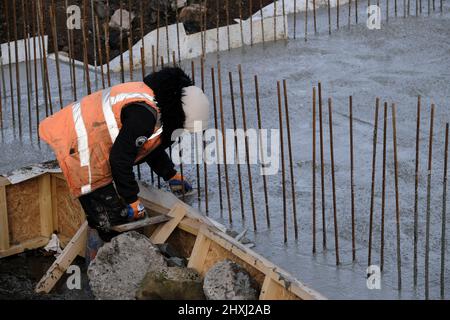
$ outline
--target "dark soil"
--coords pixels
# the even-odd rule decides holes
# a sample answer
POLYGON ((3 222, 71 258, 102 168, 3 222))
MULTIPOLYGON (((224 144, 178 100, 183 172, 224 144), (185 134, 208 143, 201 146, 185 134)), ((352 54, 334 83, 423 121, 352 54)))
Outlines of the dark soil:
POLYGON ((64 274, 53 289, 50 294, 38 294, 33 291, 36 285, 54 261, 54 257, 44 256, 40 250, 35 250, 9 257, 0 259, 0 300, 90 300, 94 298, 90 290, 86 273, 85 259, 78 257, 72 264, 77 265, 81 268, 81 290, 69 290, 65 282, 70 275, 64 274))
MULTIPOLYGON (((168 0, 159 0, 160 3, 158 7, 158 0, 109 0, 109 8, 103 18, 99 12, 99 23, 101 31, 100 39, 102 46, 103 63, 106 62, 106 50, 104 44, 105 38, 102 26, 122 3, 123 9, 130 10, 137 16, 133 20, 131 32, 122 32, 122 52, 127 51, 129 36, 133 44, 141 40, 142 36, 157 28, 170 24, 177 23, 177 14, 171 8, 168 0), (141 31, 141 16, 144 22, 144 27, 141 31)), ((22 39, 26 33, 33 34, 33 30, 37 30, 37 27, 33 29, 34 20, 37 4, 36 0, 8 0, 0 2, 0 43, 14 41, 16 33, 18 39, 22 39), (16 28, 14 28, 14 13, 13 6, 14 2, 16 6, 16 28), (9 7, 6 12, 5 4, 9 7), (24 2, 24 8, 21 7, 24 2)), ((231 0, 225 1, 207 0, 207 28, 210 29, 226 25, 228 20, 231 24, 235 18, 240 18, 240 11, 244 20, 250 16, 250 4, 252 14, 258 11, 261 7, 273 2, 269 0, 231 0), (219 20, 217 13, 219 8, 219 20)), ((66 13, 65 0, 42 0, 42 7, 45 32, 49 37, 49 53, 54 52, 53 40, 51 32, 50 6, 54 6, 56 11, 57 43, 59 51, 69 52, 68 34, 66 24, 66 13)), ((80 5, 82 16, 86 10, 87 22, 87 42, 88 60, 90 64, 94 64, 94 38, 90 0, 67 0, 68 5, 80 5)), ((121 54, 120 33, 118 29, 110 28, 110 60, 121 54)), ((74 48, 72 55, 76 60, 83 61, 83 39, 82 30, 73 30, 74 48)), ((186 31, 192 33, 201 31, 197 24, 185 23, 186 31)), ((204 3, 204 0, 190 0, 187 4, 195 4, 204 3)))

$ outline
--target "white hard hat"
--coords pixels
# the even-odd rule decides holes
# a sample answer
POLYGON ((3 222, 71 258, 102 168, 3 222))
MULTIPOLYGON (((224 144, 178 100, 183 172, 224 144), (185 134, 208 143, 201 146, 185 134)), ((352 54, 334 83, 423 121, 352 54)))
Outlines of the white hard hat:
POLYGON ((184 129, 185 129, 192 133, 201 132, 207 129, 208 125, 210 106, 209 101, 207 97, 201 89, 195 86, 191 86, 183 88, 183 98, 182 96, 183 109, 186 117, 184 125, 184 129))

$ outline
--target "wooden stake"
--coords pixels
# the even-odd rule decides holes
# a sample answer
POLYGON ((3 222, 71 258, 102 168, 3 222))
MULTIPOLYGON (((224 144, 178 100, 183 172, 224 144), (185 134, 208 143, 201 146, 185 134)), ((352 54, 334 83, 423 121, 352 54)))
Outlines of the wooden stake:
POLYGON ((386 166, 387 136, 387 120, 388 104, 386 101, 384 105, 383 129, 383 153, 382 176, 382 192, 381 215, 381 234, 380 239, 381 237, 380 246, 380 268, 382 272, 384 269, 384 251, 385 221, 385 209, 386 187, 386 166))
POLYGON ((427 182, 427 194, 426 217, 426 231, 425 235, 426 239, 425 248, 425 299, 428 300, 429 298, 429 258, 430 236, 430 231, 431 209, 431 187, 432 165, 433 138, 434 114, 434 104, 432 104, 431 109, 430 120, 429 143, 428 165, 427 182))
POLYGON ((332 189, 333 209, 334 227, 335 241, 335 245, 336 265, 340 265, 339 250, 339 239, 338 226, 337 213, 336 192, 335 171, 334 152, 333 135, 332 104, 332 100, 330 97, 328 100, 329 117, 330 141, 330 152, 331 162, 332 184, 332 189))
POLYGON ((297 221, 296 198, 295 184, 294 167, 292 150, 291 135, 289 115, 288 97, 287 92, 287 84, 286 80, 283 80, 283 86, 285 106, 285 113, 286 125, 288 141, 288 147, 290 167, 291 189, 292 204, 293 214, 294 225, 295 239, 298 240, 298 225, 297 221))
MULTIPOLYGON (((211 68, 211 75, 212 91, 213 95, 214 117, 214 121, 215 129, 218 130, 217 106, 216 92, 215 81, 215 75, 214 68, 211 68)), ((219 189, 219 195, 220 209, 222 213, 223 207, 222 190, 222 186, 221 181, 222 183, 221 170, 220 165, 218 161, 217 166, 218 181, 217 181, 219 189)), ((215 137, 216 143, 216 149, 219 154, 219 147, 218 138, 217 136, 215 137)), ((220 156, 218 156, 218 159, 219 160, 220 156)))
POLYGON ((326 214, 325 192, 324 161, 324 143, 323 130, 322 107, 322 89, 320 81, 318 84, 319 106, 319 119, 320 141, 320 149, 321 171, 321 196, 322 218, 322 224, 323 244, 323 248, 326 249, 326 245, 327 241, 326 236, 326 217, 325 212, 326 214))
POLYGON ((223 110, 223 105, 222 82, 222 76, 221 72, 220 61, 218 61, 217 68, 217 74, 219 86, 219 96, 220 118, 220 125, 222 132, 222 145, 224 162, 225 178, 225 185, 227 189, 227 195, 228 215, 229 223, 233 223, 233 217, 231 203, 230 187, 230 183, 228 175, 227 150, 225 134, 225 124, 223 110))
POLYGON ((286 183, 285 172, 284 149, 283 127, 282 114, 282 108, 280 83, 278 80, 277 82, 278 107, 279 116, 280 136, 281 157, 282 171, 282 181, 283 203, 283 210, 284 232, 284 243, 287 243, 287 216, 286 193, 286 183))
MULTIPOLYGON (((249 146, 248 137, 249 136, 245 135, 245 148, 247 168, 249 187, 251 202, 253 222, 255 231, 257 230, 257 226, 256 215, 254 195, 253 188, 253 182, 250 162, 249 151, 249 146)), ((242 69, 241 65, 238 65, 239 79, 240 87, 241 105, 243 126, 244 132, 247 132, 247 124, 245 106, 245 102, 243 82, 243 78, 242 69)))
MULTIPOLYGON (((262 138, 262 120, 260 106, 259 89, 258 78, 256 75, 254 76, 255 82, 256 107, 257 111, 258 123, 258 128, 260 132, 259 137, 259 146, 260 150, 261 162, 265 165, 264 153, 263 150, 262 145, 263 147, 262 138)), ((266 217, 267 227, 270 228, 271 223, 270 219, 269 206, 269 201, 267 183, 267 178, 264 171, 262 175, 263 181, 264 194, 265 204, 266 217)))
MULTIPOLYGON (((242 181, 241 168, 239 160, 239 145, 238 140, 236 134, 234 137, 235 154, 235 158, 237 161, 237 171, 238 179, 239 193, 241 210, 241 214, 242 220, 245 220, 245 210, 243 194, 242 181)), ((234 90, 232 73, 230 71, 229 74, 230 95, 232 110, 233 128, 235 131, 237 130, 236 111, 234 95, 234 90)))
POLYGON ((375 188, 376 166, 376 160, 377 142, 378 124, 379 102, 380 98, 376 98, 375 118, 374 122, 373 141, 372 165, 371 191, 370 204, 370 209, 369 232, 368 256, 368 266, 370 266, 372 261, 371 259, 372 247, 373 223, 374 200, 375 188))
POLYGON ((396 218, 396 225, 397 247, 397 263, 398 285, 398 290, 401 290, 402 286, 401 265, 401 258, 400 235, 400 212, 399 201, 398 178, 398 169, 397 148, 397 144, 396 121, 396 106, 394 103, 392 106, 392 113, 393 135, 393 147, 394 153, 395 187, 395 196, 396 218))
POLYGON ((418 198, 419 176, 419 162, 420 158, 419 155, 420 133, 421 106, 421 96, 418 96, 417 110, 416 139, 415 165, 415 175, 414 198, 414 236, 413 271, 413 283, 415 288, 417 285, 417 263, 418 257, 417 253, 418 243, 418 198))
POLYGON ((313 92, 312 115, 312 234, 313 246, 312 251, 314 255, 317 249, 316 248, 316 89, 317 88, 313 87, 313 92))
POLYGON ((350 173, 351 195, 351 208, 352 230, 352 261, 356 261, 356 239, 355 216, 355 194, 354 171, 354 150, 353 127, 353 100, 351 95, 349 98, 349 112, 350 142, 350 173))
POLYGON ((441 263, 440 286, 440 290, 441 300, 445 299, 445 260, 446 238, 446 210, 447 188, 447 182, 448 160, 448 156, 449 134, 449 123, 446 124, 445 141, 444 166, 443 181, 442 209, 441 245, 441 263))

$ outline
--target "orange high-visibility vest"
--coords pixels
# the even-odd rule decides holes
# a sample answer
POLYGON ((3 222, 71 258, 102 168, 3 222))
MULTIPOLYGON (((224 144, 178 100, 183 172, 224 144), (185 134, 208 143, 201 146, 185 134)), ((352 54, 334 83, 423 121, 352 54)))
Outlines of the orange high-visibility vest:
POLYGON ((51 146, 55 153, 72 195, 76 197, 87 194, 99 188, 109 184, 113 181, 109 161, 110 150, 117 137, 122 126, 121 119, 121 111, 123 107, 136 102, 143 102, 157 112, 157 122, 153 134, 139 150, 136 162, 144 158, 161 144, 161 137, 162 129, 159 109, 156 104, 153 91, 144 82, 131 82, 117 85, 84 97, 81 101, 72 103, 40 123, 39 130, 40 137, 51 146))

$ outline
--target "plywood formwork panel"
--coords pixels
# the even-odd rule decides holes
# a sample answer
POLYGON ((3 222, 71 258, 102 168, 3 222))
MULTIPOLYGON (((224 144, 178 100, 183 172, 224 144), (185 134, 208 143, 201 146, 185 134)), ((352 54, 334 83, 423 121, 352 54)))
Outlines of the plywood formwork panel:
POLYGON ((6 202, 8 210, 8 222, 10 242, 11 246, 16 245, 28 240, 40 237, 41 233, 40 205, 39 200, 39 182, 37 179, 27 180, 16 185, 9 185, 6 189, 6 202))
POLYGON ((81 206, 78 200, 73 198, 70 194, 67 186, 65 181, 61 179, 57 178, 53 180, 55 184, 56 195, 54 195, 56 206, 55 211, 53 215, 54 219, 58 221, 58 230, 61 235, 65 237, 71 238, 78 230, 85 220, 85 216, 81 206))

